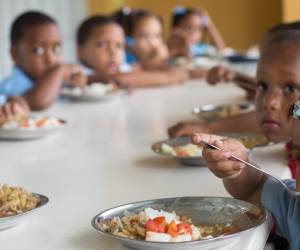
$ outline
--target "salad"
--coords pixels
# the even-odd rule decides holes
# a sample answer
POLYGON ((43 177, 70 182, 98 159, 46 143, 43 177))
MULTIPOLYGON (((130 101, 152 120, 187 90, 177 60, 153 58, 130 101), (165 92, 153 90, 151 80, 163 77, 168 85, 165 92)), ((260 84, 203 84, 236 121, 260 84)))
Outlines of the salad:
POLYGON ((165 154, 169 154, 174 156, 183 157, 201 157, 202 155, 202 148, 196 145, 189 143, 185 145, 172 146, 166 143, 163 143, 161 144, 160 153, 165 154))
POLYGON ((208 239, 224 235, 235 233, 239 231, 239 229, 228 223, 225 225, 220 224, 195 226, 192 222, 192 220, 186 216, 179 216, 173 211, 172 213, 162 210, 156 210, 152 208, 147 208, 137 214, 128 213, 121 217, 114 217, 101 223, 100 227, 104 231, 116 236, 132 239, 156 242, 182 242, 208 239))

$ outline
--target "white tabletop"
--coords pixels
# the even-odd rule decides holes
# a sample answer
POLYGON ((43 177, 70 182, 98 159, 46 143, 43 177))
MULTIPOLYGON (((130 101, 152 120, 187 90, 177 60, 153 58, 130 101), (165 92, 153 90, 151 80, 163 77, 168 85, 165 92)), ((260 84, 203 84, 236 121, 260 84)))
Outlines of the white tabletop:
POLYGON ((67 126, 56 134, 43 140, 20 142, 0 142, 1 160, 1 182, 21 186, 33 192, 44 194, 50 198, 49 204, 20 226, 0 232, 1 249, 10 250, 31 250, 118 249, 126 249, 117 242, 103 237, 93 230, 90 224, 91 218, 103 210, 118 205, 147 199, 182 196, 228 196, 221 183, 206 167, 191 167, 183 166, 171 159, 161 157, 150 150, 151 143, 167 138, 166 128, 178 121, 194 118, 190 113, 191 107, 211 103, 220 103, 237 102, 243 100, 244 92, 230 84, 211 88, 202 82, 191 82, 182 86, 140 90, 120 99, 105 103, 81 103, 59 102, 45 113, 62 117, 68 121, 67 126))

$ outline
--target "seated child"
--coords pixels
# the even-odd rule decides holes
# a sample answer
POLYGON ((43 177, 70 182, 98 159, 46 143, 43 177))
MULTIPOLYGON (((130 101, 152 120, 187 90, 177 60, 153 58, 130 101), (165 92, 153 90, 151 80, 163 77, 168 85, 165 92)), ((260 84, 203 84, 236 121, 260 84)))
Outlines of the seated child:
MULTIPOLYGON (((276 232, 287 239, 290 245, 290 250, 296 250, 300 249, 300 240, 299 236, 300 226, 300 200, 285 189, 283 185, 271 177, 241 163, 233 160, 230 156, 231 154, 247 160, 247 151, 242 144, 232 139, 224 139, 218 136, 206 134, 197 134, 193 136, 193 142, 198 145, 202 140, 216 145, 222 149, 221 151, 210 149, 204 146, 203 155, 206 160, 211 171, 218 177, 223 179, 223 184, 227 190, 233 197, 255 203, 259 203, 271 212, 276 223, 276 232)), ((291 134, 292 138, 293 150, 298 167, 300 166, 300 100, 295 104, 294 111, 294 118, 292 122, 291 134)), ((296 180, 288 179, 283 181, 291 190, 300 192, 300 171, 297 167, 297 173, 296 180)), ((300 47, 298 44, 298 55, 300 52, 300 47)))
POLYGON ((206 31, 211 37, 213 46, 218 50, 221 50, 225 48, 225 43, 220 33, 216 27, 212 19, 210 18, 208 13, 201 9, 193 8, 187 8, 179 6, 174 9, 172 26, 173 32, 170 38, 169 42, 169 46, 170 56, 173 58, 179 56, 193 57, 198 56, 209 54, 214 50, 214 47, 202 42, 203 36, 206 31))
POLYGON ((60 93, 61 86, 65 83, 73 85, 84 86, 86 81, 81 66, 77 65, 67 64, 62 64, 62 49, 61 38, 57 24, 54 19, 42 13, 34 11, 30 11, 18 16, 12 25, 10 37, 11 47, 10 52, 15 65, 10 76, 0 83, 0 94, 8 96, 24 96, 32 109, 40 110, 49 107, 54 101, 60 93))
MULTIPOLYGON (((268 89, 278 89, 275 95, 265 96, 267 92, 265 94, 265 80, 260 81, 260 70, 259 72, 260 65, 266 61, 266 59, 262 57, 267 54, 271 61, 265 64, 273 66, 272 72, 269 73, 273 77, 278 77, 275 71, 278 72, 285 67, 290 67, 290 59, 286 62, 280 60, 284 58, 286 52, 284 47, 279 42, 277 53, 273 53, 271 56, 267 53, 269 44, 278 43, 276 39, 272 38, 278 36, 282 33, 289 32, 285 30, 280 32, 276 32, 266 36, 260 49, 261 54, 261 58, 258 65, 257 84, 257 91, 255 100, 256 106, 256 111, 234 117, 222 119, 222 121, 211 122, 207 124, 199 122, 181 122, 170 128, 168 132, 171 137, 176 137, 184 135, 190 135, 196 132, 213 133, 240 132, 257 132, 262 131, 268 137, 270 141, 278 142, 288 140, 288 132, 290 128, 291 121, 287 119, 285 114, 288 114, 289 103, 295 101, 294 96, 299 87, 297 82, 287 82, 286 85, 280 86, 279 81, 268 80, 268 89), (277 93, 282 93, 281 96, 277 93), (276 65, 270 65, 276 63, 276 65)), ((289 36, 297 36, 297 31, 294 35, 293 31, 289 36)), ((293 46, 289 49, 292 50, 293 46)), ((298 56, 296 53, 294 56, 298 56)))
POLYGON ((128 46, 127 57, 126 59, 130 58, 131 63, 137 63, 144 69, 160 69, 166 67, 169 59, 168 49, 164 41, 162 36, 163 30, 162 19, 158 16, 149 11, 143 10, 136 10, 131 12, 130 19, 131 17, 131 26, 129 32, 132 38, 132 42, 128 46))
POLYGON ((130 69, 125 63, 125 38, 123 28, 111 18, 106 16, 94 16, 85 20, 80 26, 77 33, 78 56, 80 61, 85 67, 89 75, 88 80, 90 82, 99 81, 110 82, 114 82, 123 87, 141 87, 154 86, 179 83, 184 81, 189 77, 189 73, 187 70, 179 68, 178 69, 156 70, 146 71, 140 68, 134 68, 130 69))

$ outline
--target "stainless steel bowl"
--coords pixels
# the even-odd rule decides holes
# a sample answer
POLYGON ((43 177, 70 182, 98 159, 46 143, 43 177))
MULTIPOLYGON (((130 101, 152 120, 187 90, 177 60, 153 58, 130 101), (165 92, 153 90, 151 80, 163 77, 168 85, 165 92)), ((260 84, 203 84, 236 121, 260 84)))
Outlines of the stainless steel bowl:
POLYGON ((171 146, 180 146, 185 145, 189 143, 191 143, 191 137, 189 137, 185 136, 187 137, 182 137, 170 139, 158 142, 153 144, 152 147, 151 147, 154 152, 164 156, 172 157, 173 158, 180 162, 181 164, 191 166, 206 166, 206 163, 203 157, 202 156, 190 157, 184 157, 174 156, 170 154, 164 153, 161 152, 161 146, 164 142, 165 143, 171 146))
POLYGON ((147 249, 156 250, 160 249, 195 250, 210 250, 214 249, 225 250, 262 250, 265 244, 271 228, 271 216, 268 211, 261 207, 247 202, 231 198, 219 197, 178 197, 176 198, 171 198, 143 201, 124 205, 106 210, 95 216, 92 220, 92 226, 99 232, 104 235, 120 241, 124 245, 136 249, 147 249), (115 236, 105 231, 102 226, 105 221, 109 220, 116 216, 122 217, 127 212, 137 213, 149 207, 156 209, 162 209, 170 212, 174 211, 178 214, 185 215, 191 218, 194 225, 233 223, 238 226, 241 231, 237 233, 210 239, 187 242, 175 243, 171 243, 149 242, 141 240, 133 240, 121 237, 115 236), (259 212, 259 216, 254 216, 250 211, 254 208, 259 212))
POLYGON ((65 119, 59 119, 62 125, 63 126, 51 128, 26 129, 17 129, 19 128, 13 129, 4 129, 0 128, 0 140, 34 140, 44 138, 56 132, 67 123, 65 119))
POLYGON ((33 209, 26 212, 10 216, 0 218, 0 230, 4 230, 18 225, 25 221, 27 219, 34 214, 38 212, 40 208, 47 204, 49 201, 48 197, 45 196, 40 194, 33 193, 34 196, 38 198, 39 198, 40 202, 38 203, 37 207, 33 209))
POLYGON ((216 105, 212 104, 204 105, 200 107, 195 107, 192 109, 192 113, 198 116, 201 120, 208 121, 212 121, 227 117, 235 116, 240 114, 249 112, 254 110, 255 107, 253 103, 247 102, 243 103, 229 104, 220 105, 216 105))

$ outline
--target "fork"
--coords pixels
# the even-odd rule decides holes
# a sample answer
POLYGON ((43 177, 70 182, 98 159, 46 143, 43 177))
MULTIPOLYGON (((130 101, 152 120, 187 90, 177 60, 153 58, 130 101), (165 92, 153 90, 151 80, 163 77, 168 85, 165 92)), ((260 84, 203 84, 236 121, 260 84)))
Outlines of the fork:
MULTIPOLYGON (((282 185, 283 185, 286 190, 292 195, 298 198, 300 198, 300 192, 294 191, 289 188, 282 180, 276 177, 264 170, 263 170, 259 167, 238 157, 234 155, 232 155, 229 157, 235 160, 245 164, 246 165, 255 169, 271 177, 282 185)), ((222 149, 214 145, 209 143, 202 140, 201 143, 207 146, 212 149, 218 150, 222 150, 222 149)))

